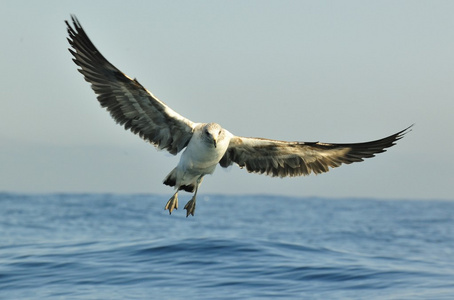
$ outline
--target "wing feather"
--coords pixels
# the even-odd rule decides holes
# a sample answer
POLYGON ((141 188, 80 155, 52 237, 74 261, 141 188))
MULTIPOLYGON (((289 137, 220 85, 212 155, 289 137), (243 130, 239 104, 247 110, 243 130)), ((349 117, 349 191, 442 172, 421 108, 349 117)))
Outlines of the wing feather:
POLYGON ((182 150, 188 143, 192 136, 195 124, 172 110, 143 87, 138 81, 127 76, 105 59, 90 40, 75 16, 72 16, 73 27, 66 21, 69 36, 68 41, 72 48, 70 52, 74 57, 73 61, 81 68, 77 69, 91 85, 101 106, 107 109, 114 120, 125 128, 161 149, 165 149, 174 155, 182 150))
POLYGON ((397 140, 401 139, 404 135, 413 126, 411 126, 399 132, 382 139, 361 143, 339 144, 325 143, 289 142, 258 138, 233 137, 225 154, 219 163, 223 167, 227 167, 235 163, 241 167, 245 167, 248 172, 257 173, 280 177, 291 177, 328 172, 330 168, 338 167, 343 164, 348 164, 363 161, 363 159, 373 157, 379 153, 385 152, 387 148, 393 146, 397 140))

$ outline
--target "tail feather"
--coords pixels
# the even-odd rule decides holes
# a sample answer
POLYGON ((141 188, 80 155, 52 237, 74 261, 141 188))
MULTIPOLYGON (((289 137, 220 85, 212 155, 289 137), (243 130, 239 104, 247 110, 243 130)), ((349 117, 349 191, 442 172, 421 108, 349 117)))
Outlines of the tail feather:
MULTIPOLYGON (((176 168, 170 172, 164 180, 163 184, 170 186, 176 186, 177 179, 177 173, 176 168)), ((194 184, 190 184, 188 185, 182 185, 177 187, 179 191, 180 190, 182 190, 193 193, 195 189, 195 185, 194 184)))
POLYGON ((176 184, 176 175, 175 168, 173 171, 168 174, 163 183, 166 185, 171 186, 175 186, 176 184))
POLYGON ((189 185, 183 185, 179 187, 179 190, 183 190, 187 192, 193 193, 195 190, 195 185, 191 184, 189 185))

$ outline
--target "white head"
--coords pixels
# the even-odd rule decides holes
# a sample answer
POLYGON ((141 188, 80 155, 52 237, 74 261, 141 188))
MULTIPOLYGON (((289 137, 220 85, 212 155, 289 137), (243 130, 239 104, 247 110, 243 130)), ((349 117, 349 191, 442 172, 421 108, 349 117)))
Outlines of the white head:
POLYGON ((216 149, 218 141, 223 139, 225 135, 224 129, 218 124, 216 123, 207 123, 203 125, 202 130, 202 135, 203 139, 207 141, 208 143, 213 145, 216 149))

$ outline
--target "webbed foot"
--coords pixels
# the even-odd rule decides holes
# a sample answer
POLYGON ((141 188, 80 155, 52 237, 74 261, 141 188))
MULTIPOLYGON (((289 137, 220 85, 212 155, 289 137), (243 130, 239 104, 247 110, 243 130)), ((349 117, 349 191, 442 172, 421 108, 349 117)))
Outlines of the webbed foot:
POLYGON ((178 208, 178 193, 175 193, 168 201, 165 207, 165 210, 169 210, 169 214, 171 214, 173 210, 178 208))
POLYGON ((194 216, 195 209, 196 203, 196 197, 194 196, 191 200, 187 202, 187 204, 183 208, 187 210, 187 214, 186 217, 188 217, 190 215, 194 216))

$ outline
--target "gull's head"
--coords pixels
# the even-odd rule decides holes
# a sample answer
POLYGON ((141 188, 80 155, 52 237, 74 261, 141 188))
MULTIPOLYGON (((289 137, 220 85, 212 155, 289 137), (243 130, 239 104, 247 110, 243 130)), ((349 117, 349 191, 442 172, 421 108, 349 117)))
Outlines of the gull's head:
POLYGON ((203 130, 202 132, 203 138, 211 144, 216 148, 217 147, 217 143, 219 139, 222 139, 223 130, 221 126, 219 124, 213 123, 208 123, 203 126, 203 130))

